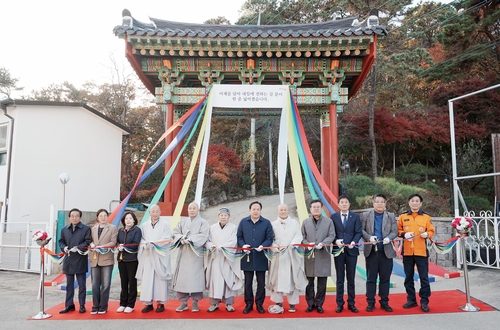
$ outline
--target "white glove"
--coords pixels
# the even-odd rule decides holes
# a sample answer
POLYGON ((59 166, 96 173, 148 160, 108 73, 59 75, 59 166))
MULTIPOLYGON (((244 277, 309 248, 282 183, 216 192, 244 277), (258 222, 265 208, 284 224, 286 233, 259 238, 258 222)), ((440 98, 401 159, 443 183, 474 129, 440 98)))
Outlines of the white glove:
POLYGON ((378 244, 377 243, 377 236, 371 236, 370 238, 370 242, 374 245, 378 244))
POLYGON ((383 244, 385 245, 390 243, 390 239, 387 237, 386 236, 383 240, 383 244))
POLYGON ((76 245, 75 247, 73 247, 68 251, 73 252, 77 252, 78 249, 76 245))
POLYGON ((278 252, 281 253, 287 248, 283 247, 281 248, 280 249, 279 247, 278 252))
POLYGON ((309 251, 313 249, 314 248, 314 244, 312 242, 311 245, 310 244, 307 248, 309 251))
POLYGON ((352 241, 348 247, 349 249, 353 249, 354 248, 356 243, 353 241, 352 241))
POLYGON ((261 244, 259 247, 255 249, 256 251, 261 252, 263 250, 263 246, 261 244))
POLYGON ((337 239, 335 242, 335 244, 339 247, 343 245, 344 244, 343 239, 337 239))
POLYGON ((318 244, 314 247, 317 249, 321 249, 323 246, 323 244, 321 243, 318 244))
POLYGON ((422 232, 424 233, 420 234, 420 237, 425 238, 423 239, 428 238, 428 233, 426 232, 422 232))
POLYGON ((153 245, 153 243, 151 242, 147 242, 145 247, 148 249, 152 249, 153 245))
MULTIPOLYGON (((250 245, 246 244, 241 247, 243 248, 250 248, 250 245)), ((251 250, 248 250, 244 252, 247 254, 250 254, 251 250)))
POLYGON ((413 239, 414 233, 412 232, 406 232, 404 236, 404 238, 408 240, 408 241, 412 241, 413 239))
POLYGON ((67 253, 69 252, 69 248, 67 247, 68 246, 64 247, 64 252, 67 253))
POLYGON ((118 249, 119 251, 123 251, 124 249, 124 248, 123 244, 119 244, 118 249))
POLYGON ((181 244, 186 245, 184 244, 189 244, 189 241, 183 238, 180 239, 181 243, 181 244))
POLYGON ((92 242, 90 244, 90 248, 93 249, 97 246, 92 242))

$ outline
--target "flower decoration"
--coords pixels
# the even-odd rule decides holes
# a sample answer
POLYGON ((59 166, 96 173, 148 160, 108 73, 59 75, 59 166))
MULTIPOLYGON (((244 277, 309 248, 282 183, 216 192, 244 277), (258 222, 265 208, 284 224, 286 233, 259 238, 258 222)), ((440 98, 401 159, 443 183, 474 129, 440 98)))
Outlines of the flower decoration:
POLYGON ((458 233, 468 235, 473 225, 473 222, 471 218, 463 217, 457 217, 459 218, 455 218, 452 222, 452 227, 456 229, 458 233))
POLYGON ((41 246, 47 244, 50 240, 50 238, 48 238, 48 233, 44 231, 37 231, 32 235, 32 239, 39 245, 41 246))

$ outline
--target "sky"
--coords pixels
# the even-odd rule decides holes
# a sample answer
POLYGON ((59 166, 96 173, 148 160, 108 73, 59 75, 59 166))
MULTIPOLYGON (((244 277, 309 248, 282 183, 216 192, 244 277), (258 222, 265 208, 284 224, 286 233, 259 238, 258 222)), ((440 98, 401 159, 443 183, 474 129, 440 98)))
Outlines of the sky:
MULTIPOLYGON (((128 9, 134 18, 149 23, 149 17, 181 22, 200 23, 211 18, 225 16, 233 25, 239 16, 239 12, 245 0, 132 0, 92 0, 80 1, 58 0, 5 0, 0 6, 0 66, 8 69, 12 77, 19 79, 18 86, 25 87, 23 91, 13 92, 11 98, 17 98, 53 84, 61 84, 66 80, 77 87, 90 80, 98 84, 112 83, 112 57, 119 67, 132 71, 125 57, 125 41, 113 35, 113 28, 122 23, 122 9, 128 9)), ((440 1, 447 4, 450 0, 440 1)))
POLYGON ((60 84, 67 81, 79 87, 86 81, 92 81, 101 84, 112 82, 112 66, 111 55, 121 67, 131 68, 125 57, 125 41, 113 35, 113 28, 122 23, 122 11, 127 8, 134 18, 144 22, 150 22, 149 17, 181 22, 200 23, 211 18, 224 16, 233 24, 239 16, 239 11, 245 0, 184 0, 180 1, 170 0, 92 0, 80 1, 58 0, 12 0, 3 2, 0 6, 0 66, 8 69, 12 77, 19 79, 18 86, 24 87, 23 91, 12 93, 11 98, 17 98, 53 84, 60 84))

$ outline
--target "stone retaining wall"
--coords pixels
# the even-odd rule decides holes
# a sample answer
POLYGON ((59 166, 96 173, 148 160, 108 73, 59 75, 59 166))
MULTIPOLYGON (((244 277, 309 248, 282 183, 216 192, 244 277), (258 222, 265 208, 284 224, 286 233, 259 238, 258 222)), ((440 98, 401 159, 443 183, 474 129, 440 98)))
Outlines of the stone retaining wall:
MULTIPOLYGON (((439 242, 443 242, 453 237, 454 234, 452 228, 451 224, 452 218, 441 218, 437 217, 432 219, 432 222, 435 228, 435 233, 432 241, 439 242)), ((433 247, 430 251, 430 260, 434 263, 445 268, 450 267, 456 266, 456 250, 454 247, 449 253, 441 254, 436 252, 433 247)))

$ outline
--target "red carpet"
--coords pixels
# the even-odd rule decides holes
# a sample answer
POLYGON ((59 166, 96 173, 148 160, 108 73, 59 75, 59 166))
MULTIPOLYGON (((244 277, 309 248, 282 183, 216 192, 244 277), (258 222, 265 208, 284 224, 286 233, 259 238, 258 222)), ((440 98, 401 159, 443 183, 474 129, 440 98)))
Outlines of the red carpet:
MULTIPOLYGON (((375 310, 369 313, 365 311, 366 303, 364 294, 356 296, 359 313, 355 314, 346 309, 341 313, 335 313, 335 295, 327 295, 324 307, 326 313, 320 314, 315 311, 311 313, 305 313, 306 305, 303 295, 295 313, 287 313, 288 305, 285 301, 285 314, 269 314, 266 308, 272 304, 268 296, 265 302, 266 314, 259 314, 255 309, 247 315, 241 313, 245 305, 242 296, 236 297, 234 306, 236 311, 232 313, 225 311, 224 304, 220 304, 220 309, 212 314, 206 311, 209 306, 209 299, 203 299, 199 304, 200 312, 194 313, 189 310, 179 313, 174 310, 180 303, 175 300, 167 301, 165 312, 161 313, 152 312, 146 313, 141 312, 143 305, 139 302, 135 305, 135 310, 129 314, 115 312, 118 307, 118 301, 110 301, 109 310, 105 315, 91 315, 90 311, 92 303, 87 301, 87 313, 81 314, 77 311, 59 315, 59 310, 64 308, 63 303, 44 311, 52 316, 49 320, 75 320, 150 319, 218 319, 267 318, 296 318, 319 317, 340 317, 363 316, 383 316, 413 314, 426 314, 420 308, 404 309, 402 307, 406 300, 406 293, 390 294, 390 305, 394 309, 394 313, 388 313, 380 309, 378 303, 375 310)), ((430 300, 430 313, 434 314, 441 313, 451 313, 462 312, 458 307, 466 304, 466 297, 464 293, 458 290, 448 290, 446 291, 433 291, 430 300)), ((476 299, 471 298, 471 304, 483 311, 496 311, 497 309, 476 299)))

